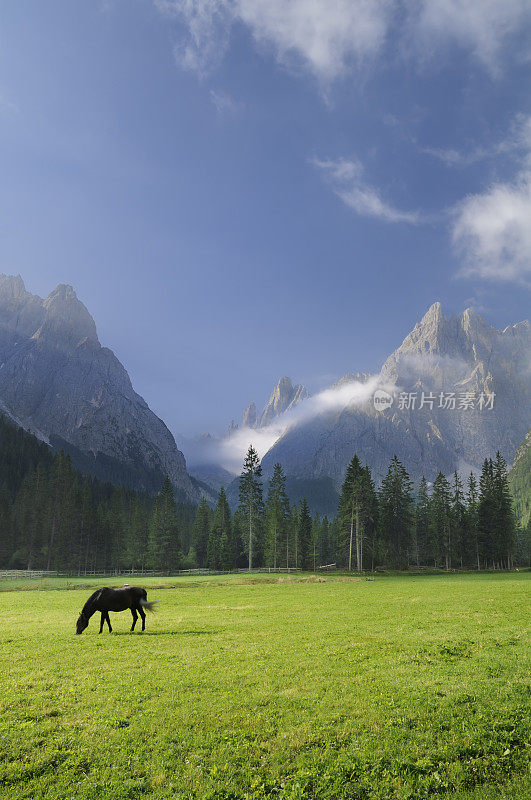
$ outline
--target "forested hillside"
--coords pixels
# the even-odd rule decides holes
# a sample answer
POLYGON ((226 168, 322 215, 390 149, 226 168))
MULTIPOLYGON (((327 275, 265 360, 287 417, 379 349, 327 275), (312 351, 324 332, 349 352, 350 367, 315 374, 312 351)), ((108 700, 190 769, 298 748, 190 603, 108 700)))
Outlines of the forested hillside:
POLYGON ((311 571, 330 563, 347 570, 427 568, 472 569, 508 568, 529 563, 528 530, 519 526, 514 516, 505 461, 500 454, 485 460, 479 482, 471 474, 465 487, 456 472, 451 482, 440 472, 431 486, 423 478, 415 496, 409 475, 397 457, 393 457, 381 486, 377 490, 369 467, 354 456, 348 466, 336 514, 331 518, 311 515, 306 499, 290 504, 285 473, 278 463, 264 491, 259 457, 251 446, 239 482, 239 506, 232 515, 223 486, 213 510, 204 499, 198 507, 176 502, 169 477, 156 496, 101 482, 74 469, 69 454, 53 451, 49 446, 0 416, 0 567, 78 572, 129 569, 176 570, 187 566, 223 570, 243 567, 299 568, 311 571))
POLYGON ((170 481, 166 480, 160 493, 156 497, 99 481, 75 470, 69 456, 63 452, 55 453, 50 447, 0 415, 0 567, 77 571, 148 567, 174 569, 180 566, 183 551, 187 551, 190 545, 191 524, 195 513, 194 507, 175 501, 170 481))

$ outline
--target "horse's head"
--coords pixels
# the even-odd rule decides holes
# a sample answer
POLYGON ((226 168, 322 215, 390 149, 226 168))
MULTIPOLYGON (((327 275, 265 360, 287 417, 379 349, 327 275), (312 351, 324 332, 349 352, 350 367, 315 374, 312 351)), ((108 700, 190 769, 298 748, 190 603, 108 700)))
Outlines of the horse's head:
POLYGON ((78 618, 76 625, 76 634, 81 634, 88 626, 88 619, 85 614, 81 612, 78 618))

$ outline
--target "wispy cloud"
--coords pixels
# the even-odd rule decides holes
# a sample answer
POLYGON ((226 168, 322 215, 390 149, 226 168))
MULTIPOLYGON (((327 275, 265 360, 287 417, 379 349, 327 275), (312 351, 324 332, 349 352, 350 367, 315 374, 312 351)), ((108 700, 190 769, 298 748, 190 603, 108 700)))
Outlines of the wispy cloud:
POLYGON ((393 388, 383 384, 380 376, 375 376, 364 382, 355 380, 346 382, 336 387, 326 389, 308 398, 275 419, 271 425, 257 429, 241 428, 232 433, 230 437, 222 439, 204 439, 198 443, 200 448, 194 451, 192 447, 184 448, 187 462, 194 464, 213 462, 236 474, 240 471, 245 454, 250 444, 254 445, 261 458, 291 428, 309 422, 322 414, 329 414, 370 402, 376 388, 393 388))
POLYGON ((379 51, 386 33, 388 0, 269 0, 152 0, 162 13, 178 19, 186 25, 189 34, 176 50, 176 57, 183 67, 203 73, 206 69, 215 67, 227 49, 232 25, 237 22, 248 27, 258 45, 271 48, 279 61, 286 64, 297 62, 305 66, 320 79, 331 80, 345 72, 351 62, 358 64, 379 51))
POLYGON ((489 73, 495 75, 501 71, 505 58, 517 55, 528 59, 531 54, 529 47, 525 42, 525 34, 529 32, 531 25, 531 7, 528 0, 406 0, 406 7, 409 13, 409 33, 424 59, 430 56, 440 58, 441 47, 456 46, 471 53, 489 73))
POLYGON ((467 196, 455 209, 452 231, 453 242, 466 261, 461 274, 472 275, 489 280, 514 282, 531 288, 531 165, 524 167, 513 183, 495 183, 484 192, 467 196))
POLYGON ((334 192, 345 204, 359 215, 376 218, 386 222, 393 223, 404 222, 412 224, 420 223, 421 219, 418 212, 399 209, 382 199, 378 190, 366 182, 363 176, 363 165, 356 159, 321 160, 313 159, 311 163, 321 171, 325 180, 332 188, 334 192))
POLYGON ((529 51, 521 44, 531 23, 531 7, 528 0, 174 0, 152 0, 160 12, 183 23, 187 31, 175 50, 177 60, 182 67, 203 75, 219 63, 229 46, 231 29, 235 23, 244 24, 260 47, 270 49, 280 63, 302 65, 321 81, 329 82, 381 56, 391 32, 397 41, 408 45, 408 49, 424 60, 451 44, 468 52, 492 74, 500 71, 505 57, 519 53, 520 57, 529 57, 529 51))
POLYGON ((235 99, 230 95, 224 91, 212 90, 210 92, 210 98, 212 103, 220 114, 235 114, 243 108, 243 104, 235 99))
POLYGON ((418 146, 419 151, 440 160, 449 167, 459 166, 464 167, 477 163, 486 159, 499 157, 501 155, 513 155, 521 158, 522 154, 531 151, 531 115, 519 113, 515 116, 510 125, 508 132, 504 138, 487 145, 474 147, 468 150, 458 150, 451 148, 425 147, 418 146))

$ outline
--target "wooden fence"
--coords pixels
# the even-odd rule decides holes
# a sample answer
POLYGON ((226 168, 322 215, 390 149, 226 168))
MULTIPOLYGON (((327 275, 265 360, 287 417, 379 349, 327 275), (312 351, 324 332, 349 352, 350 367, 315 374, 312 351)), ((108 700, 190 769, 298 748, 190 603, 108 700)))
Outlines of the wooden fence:
POLYGON ((130 570, 96 571, 64 572, 40 570, 0 570, 0 580, 33 579, 43 579, 53 577, 97 577, 142 576, 163 577, 189 575, 213 575, 250 573, 285 573, 300 572, 301 568, 277 568, 263 567, 265 568, 224 570, 193 569, 169 571, 143 570, 130 570))

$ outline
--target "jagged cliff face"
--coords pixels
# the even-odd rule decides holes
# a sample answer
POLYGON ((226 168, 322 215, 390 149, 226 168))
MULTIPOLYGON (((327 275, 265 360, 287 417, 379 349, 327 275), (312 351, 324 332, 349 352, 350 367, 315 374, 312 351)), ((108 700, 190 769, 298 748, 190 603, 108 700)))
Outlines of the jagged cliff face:
POLYGON ((299 384, 293 386, 291 380, 287 377, 282 377, 274 389, 262 413, 259 423, 259 427, 264 427, 269 424, 281 414, 293 408, 309 396, 307 388, 299 384))
POLYGON ((191 499, 196 499, 196 491, 187 472, 184 456, 178 449, 171 433, 133 388, 127 372, 110 349, 101 346, 93 319, 70 285, 60 285, 44 300, 27 292, 21 278, 1 275, 0 281, 0 402, 6 411, 28 429, 50 438, 60 437, 85 453, 95 455, 102 454, 125 464, 169 475, 175 486, 191 499))
MULTIPOLYGON (((301 383, 294 386, 289 377, 282 377, 273 390, 268 401, 260 415, 254 402, 250 403, 245 410, 240 428, 263 428, 269 425, 282 414, 292 409, 301 402, 309 397, 309 392, 301 383)), ((229 436, 239 427, 232 420, 227 431, 229 436)))
MULTIPOLYGON (((498 332, 470 309, 458 317, 446 318, 437 302, 381 368, 380 381, 394 396, 393 404, 384 410, 376 410, 372 400, 321 414, 288 430, 263 459, 264 468, 268 473, 276 461, 280 461, 288 475, 304 478, 332 477, 338 484, 342 481, 347 464, 355 452, 372 467, 377 479, 382 479, 392 455, 396 453, 416 480, 423 474, 432 480, 439 470, 449 473, 456 469, 480 468, 484 458, 499 449, 510 463, 526 432, 531 414, 530 367, 531 342, 529 325, 526 321, 498 332), (399 407, 400 391, 416 395, 415 408, 399 407), (455 393, 456 409, 439 407, 441 391, 444 395, 455 393), (474 408, 458 409, 460 398, 467 392, 475 396, 474 408), (492 410, 478 407, 479 395, 489 396, 495 394, 492 410), (434 395, 433 409, 428 403, 419 409, 422 393, 434 395)), ((336 384, 336 389, 352 380, 367 381, 369 376, 349 376, 336 384)))

